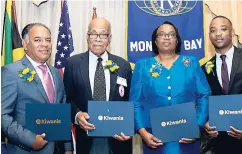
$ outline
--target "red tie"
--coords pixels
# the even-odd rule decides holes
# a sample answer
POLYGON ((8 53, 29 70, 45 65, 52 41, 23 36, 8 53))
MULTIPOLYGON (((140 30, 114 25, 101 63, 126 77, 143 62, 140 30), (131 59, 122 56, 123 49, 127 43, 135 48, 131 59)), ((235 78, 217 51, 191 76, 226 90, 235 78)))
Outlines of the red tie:
POLYGON ((43 80, 44 83, 42 84, 45 84, 45 90, 47 95, 50 102, 50 103, 54 103, 54 89, 50 74, 49 73, 47 67, 47 66, 42 64, 42 65, 37 66, 42 70, 43 80))

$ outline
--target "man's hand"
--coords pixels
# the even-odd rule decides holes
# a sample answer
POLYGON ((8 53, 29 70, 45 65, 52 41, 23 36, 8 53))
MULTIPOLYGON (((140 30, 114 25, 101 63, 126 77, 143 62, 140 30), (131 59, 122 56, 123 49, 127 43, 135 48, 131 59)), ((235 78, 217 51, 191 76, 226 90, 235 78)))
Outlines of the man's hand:
POLYGON ((73 152, 71 151, 66 151, 65 154, 73 154, 73 152))
POLYGON ((207 121, 205 125, 205 130, 209 136, 213 137, 217 137, 218 133, 218 131, 215 131, 216 127, 214 126, 211 127, 209 124, 209 121, 207 121))
POLYGON ((132 138, 131 136, 125 136, 124 133, 122 133, 122 131, 120 136, 116 134, 114 136, 115 139, 119 141, 124 141, 128 140, 132 138))
POLYGON ((42 149, 47 143, 46 139, 45 141, 44 138, 46 135, 45 133, 44 133, 40 135, 36 135, 35 141, 34 142, 32 146, 32 149, 37 150, 42 149))
POLYGON ((180 143, 188 144, 192 143, 196 141, 196 139, 195 139, 181 138, 183 139, 179 140, 180 143))
POLYGON ((139 131, 140 135, 145 142, 148 147, 155 149, 162 145, 163 145, 163 144, 160 139, 157 138, 148 132, 143 128, 142 127, 139 131))
POLYGON ((238 139, 242 139, 242 130, 238 130, 231 126, 230 127, 232 131, 227 131, 228 135, 238 139))
POLYGON ((92 124, 87 122, 88 119, 89 121, 90 117, 86 112, 78 112, 77 117, 77 119, 76 119, 80 127, 81 128, 85 130, 85 131, 90 130, 96 129, 94 128, 96 127, 92 124))

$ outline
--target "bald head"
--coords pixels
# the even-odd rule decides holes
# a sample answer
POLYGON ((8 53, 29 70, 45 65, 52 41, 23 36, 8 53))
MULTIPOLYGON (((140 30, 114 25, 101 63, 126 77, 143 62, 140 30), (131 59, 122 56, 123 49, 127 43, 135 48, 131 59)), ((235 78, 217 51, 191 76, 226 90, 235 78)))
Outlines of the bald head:
POLYGON ((111 25, 109 21, 103 18, 96 18, 92 20, 89 25, 88 28, 87 36, 88 50, 99 56, 103 54, 106 50, 107 52, 107 48, 111 41, 112 34, 111 33, 111 25))
POLYGON ((104 18, 97 18, 93 19, 89 24, 88 29, 89 33, 92 29, 102 29, 106 31, 107 32, 111 33, 111 25, 109 21, 104 18))

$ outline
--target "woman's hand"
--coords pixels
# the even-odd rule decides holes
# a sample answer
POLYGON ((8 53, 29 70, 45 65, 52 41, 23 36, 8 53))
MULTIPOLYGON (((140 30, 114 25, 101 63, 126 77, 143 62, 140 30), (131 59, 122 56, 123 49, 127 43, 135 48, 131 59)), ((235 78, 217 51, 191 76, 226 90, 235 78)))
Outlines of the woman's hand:
POLYGON ((179 140, 180 143, 188 144, 192 143, 196 141, 196 139, 195 139, 181 138, 183 139, 179 140))
POLYGON ((155 149, 162 145, 163 145, 163 144, 160 139, 157 138, 148 132, 143 128, 142 127, 139 131, 139 133, 142 138, 148 147, 155 149))

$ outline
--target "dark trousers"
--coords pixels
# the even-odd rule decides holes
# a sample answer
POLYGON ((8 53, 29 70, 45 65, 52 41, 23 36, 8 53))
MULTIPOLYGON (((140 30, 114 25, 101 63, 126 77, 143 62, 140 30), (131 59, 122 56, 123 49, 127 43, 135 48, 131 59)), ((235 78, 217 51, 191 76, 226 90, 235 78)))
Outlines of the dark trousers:
MULTIPOLYGON (((90 154, 92 143, 92 137, 88 137, 85 131, 78 126, 76 126, 76 154, 90 154)), ((129 140, 124 142, 118 141, 115 139, 111 137, 109 139, 109 143, 111 147, 113 154, 132 154, 132 139, 129 140)))

